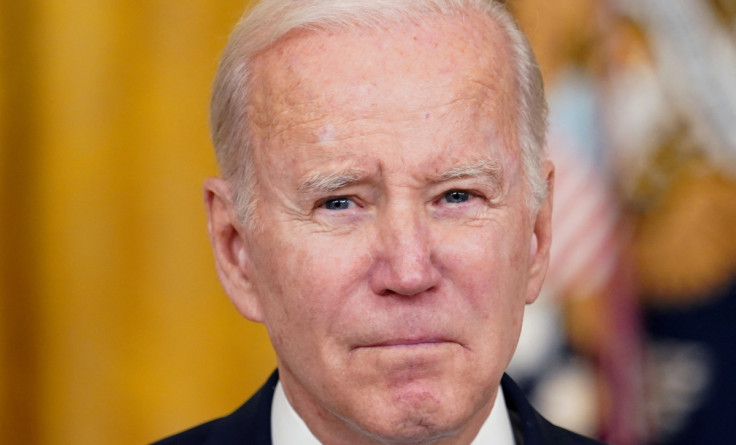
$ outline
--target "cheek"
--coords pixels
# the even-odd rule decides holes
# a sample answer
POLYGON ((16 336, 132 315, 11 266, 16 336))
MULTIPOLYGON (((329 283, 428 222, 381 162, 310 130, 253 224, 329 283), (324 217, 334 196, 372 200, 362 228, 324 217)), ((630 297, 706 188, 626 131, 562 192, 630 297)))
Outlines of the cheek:
POLYGON ((333 237, 323 234, 307 234, 292 232, 292 236, 278 236, 266 243, 275 246, 263 265, 261 281, 265 283, 262 293, 266 300, 264 304, 268 309, 266 316, 278 317, 282 322, 316 331, 321 331, 328 328, 329 321, 334 319, 339 311, 360 284, 369 266, 369 257, 366 246, 361 244, 360 237, 333 237))
POLYGON ((506 300, 513 300, 512 296, 523 287, 526 275, 525 271, 528 258, 528 247, 522 241, 517 230, 503 230, 509 227, 519 227, 512 224, 502 224, 497 221, 489 221, 484 228, 469 228, 464 231, 456 230, 443 235, 442 251, 437 256, 444 259, 443 262, 456 285, 471 288, 473 297, 486 303, 498 304, 506 300))

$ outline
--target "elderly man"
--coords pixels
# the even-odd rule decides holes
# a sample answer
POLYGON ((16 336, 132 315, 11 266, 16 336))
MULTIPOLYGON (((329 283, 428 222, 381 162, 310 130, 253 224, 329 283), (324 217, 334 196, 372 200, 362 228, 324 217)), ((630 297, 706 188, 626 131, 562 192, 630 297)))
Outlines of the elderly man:
POLYGON ((230 415, 167 439, 162 443, 345 444, 584 444, 593 442, 553 426, 536 414, 504 372, 516 347, 525 306, 536 299, 546 271, 550 241, 552 166, 544 157, 545 106, 540 75, 527 42, 501 4, 480 0, 264 0, 239 22, 226 49, 218 71, 212 103, 213 138, 223 177, 206 180, 204 188, 211 240, 221 282, 237 309, 249 320, 265 323, 278 358, 278 372, 242 407, 230 415))

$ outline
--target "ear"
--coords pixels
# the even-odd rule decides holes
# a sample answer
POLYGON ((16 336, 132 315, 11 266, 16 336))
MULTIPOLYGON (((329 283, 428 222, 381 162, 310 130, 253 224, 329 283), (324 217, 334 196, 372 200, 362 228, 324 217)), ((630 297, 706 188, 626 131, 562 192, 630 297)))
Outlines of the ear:
POLYGON ((554 166, 551 161, 545 160, 542 166, 542 174, 546 181, 548 189, 547 199, 541 204, 535 216, 531 244, 531 253, 526 298, 525 300, 527 304, 533 303, 537 298, 541 289, 546 273, 549 262, 552 230, 552 215, 554 180, 554 166))
POLYGON ((248 245, 244 230, 238 217, 238 213, 234 207, 228 182, 220 178, 208 178, 203 184, 203 195, 207 214, 209 235, 216 263, 217 272, 221 283, 227 295, 241 314, 248 319, 257 322, 263 322, 263 313, 261 304, 251 276, 251 266, 248 245))

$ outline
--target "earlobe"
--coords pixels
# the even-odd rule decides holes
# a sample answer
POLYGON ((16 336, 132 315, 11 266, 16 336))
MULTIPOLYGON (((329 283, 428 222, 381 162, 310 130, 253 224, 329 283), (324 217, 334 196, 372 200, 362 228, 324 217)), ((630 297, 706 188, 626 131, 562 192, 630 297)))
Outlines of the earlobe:
POLYGON ((203 184, 203 196, 207 214, 209 236, 215 258, 217 271, 221 283, 226 293, 241 314, 248 319, 257 322, 263 322, 263 312, 257 292, 253 284, 250 268, 250 261, 248 247, 242 226, 231 198, 229 183, 220 178, 208 178, 203 184))
POLYGON ((552 217, 554 174, 554 166, 551 161, 545 160, 542 166, 542 173, 547 182, 548 192, 547 198, 540 206, 536 214, 534 222, 533 233, 530 248, 530 265, 527 286, 526 303, 530 304, 534 302, 538 296, 542 286, 546 273, 549 261, 552 230, 552 217))

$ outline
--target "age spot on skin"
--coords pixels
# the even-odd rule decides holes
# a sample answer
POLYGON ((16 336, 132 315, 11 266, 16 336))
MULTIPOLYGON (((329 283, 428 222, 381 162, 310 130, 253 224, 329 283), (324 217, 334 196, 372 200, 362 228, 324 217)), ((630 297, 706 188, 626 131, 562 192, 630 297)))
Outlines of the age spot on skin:
POLYGON ((320 143, 325 143, 334 141, 335 135, 335 130, 333 124, 328 124, 320 129, 318 133, 318 138, 320 143))

